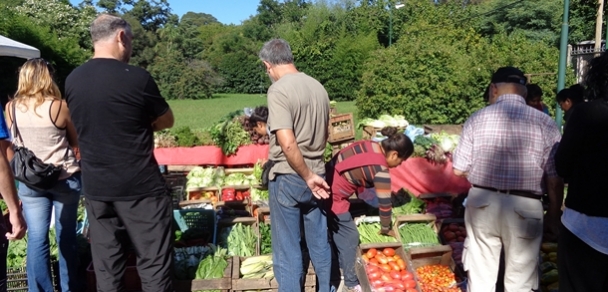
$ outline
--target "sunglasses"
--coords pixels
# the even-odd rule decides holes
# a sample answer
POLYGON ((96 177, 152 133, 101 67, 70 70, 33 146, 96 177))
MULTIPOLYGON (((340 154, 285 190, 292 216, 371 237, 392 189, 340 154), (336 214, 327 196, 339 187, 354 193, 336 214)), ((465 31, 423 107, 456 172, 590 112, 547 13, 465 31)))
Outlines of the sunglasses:
POLYGON ((40 62, 46 65, 48 70, 51 75, 54 75, 55 71, 55 70, 51 63, 42 58, 35 58, 27 61, 28 62, 40 62))

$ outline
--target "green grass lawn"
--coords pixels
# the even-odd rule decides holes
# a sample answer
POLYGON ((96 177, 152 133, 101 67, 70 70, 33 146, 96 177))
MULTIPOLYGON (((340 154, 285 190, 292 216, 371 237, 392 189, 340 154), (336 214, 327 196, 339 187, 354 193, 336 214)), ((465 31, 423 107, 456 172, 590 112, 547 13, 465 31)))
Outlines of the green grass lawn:
MULTIPOLYGON (((229 113, 247 107, 253 107, 261 105, 266 105, 266 95, 254 94, 217 94, 214 99, 198 100, 169 100, 168 102, 172 109, 175 117, 175 123, 174 128, 185 126, 198 130, 207 128, 213 125, 223 117, 229 113)), ((338 102, 337 109, 339 113, 354 113, 355 117, 355 125, 357 122, 357 111, 354 100, 351 102, 338 102)))

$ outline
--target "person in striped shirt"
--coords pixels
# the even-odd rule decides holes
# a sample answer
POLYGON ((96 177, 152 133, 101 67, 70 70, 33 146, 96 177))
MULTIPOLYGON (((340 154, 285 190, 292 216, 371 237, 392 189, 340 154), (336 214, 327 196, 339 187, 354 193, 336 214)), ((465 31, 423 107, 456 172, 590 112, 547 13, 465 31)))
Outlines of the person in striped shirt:
POLYGON ((332 196, 330 220, 334 221, 329 224, 338 253, 339 261, 343 274, 346 291, 360 292, 361 288, 355 272, 356 248, 359 242, 359 233, 349 211, 350 204, 348 198, 355 193, 359 194, 365 189, 374 188, 377 195, 382 229, 380 233, 389 236, 396 236, 391 229, 391 213, 392 209, 391 196, 391 184, 389 168, 397 167, 413 154, 413 143, 407 136, 396 128, 386 127, 380 132, 387 138, 380 143, 366 140, 357 142, 340 151, 326 166, 327 181, 331 188, 332 196))

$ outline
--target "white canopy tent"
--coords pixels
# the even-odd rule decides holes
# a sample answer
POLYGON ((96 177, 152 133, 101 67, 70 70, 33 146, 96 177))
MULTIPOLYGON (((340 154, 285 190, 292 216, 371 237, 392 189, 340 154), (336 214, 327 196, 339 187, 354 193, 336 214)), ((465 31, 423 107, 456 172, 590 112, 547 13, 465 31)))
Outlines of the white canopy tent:
POLYGON ((27 59, 37 58, 40 57, 40 52, 37 48, 21 43, 0 35, 0 56, 5 56, 22 58, 27 59))

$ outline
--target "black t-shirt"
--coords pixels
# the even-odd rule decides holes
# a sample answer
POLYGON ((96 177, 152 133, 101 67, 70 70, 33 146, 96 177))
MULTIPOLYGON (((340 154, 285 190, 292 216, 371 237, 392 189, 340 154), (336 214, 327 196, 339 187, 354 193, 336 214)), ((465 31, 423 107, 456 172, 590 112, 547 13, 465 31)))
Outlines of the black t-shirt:
POLYGON ((568 180, 568 193, 565 202, 566 207, 589 216, 600 217, 608 217, 608 190, 605 185, 608 168, 608 102, 602 99, 579 104, 574 108, 566 126, 555 157, 556 170, 560 176, 568 180))
POLYGON ((112 59, 92 59, 73 71, 66 79, 66 98, 77 133, 81 156, 81 163, 84 195, 88 198, 103 201, 135 200, 146 196, 163 195, 166 191, 166 187, 153 154, 153 135, 152 122, 158 117, 166 113, 170 108, 161 95, 155 82, 149 73, 143 69, 112 59))

